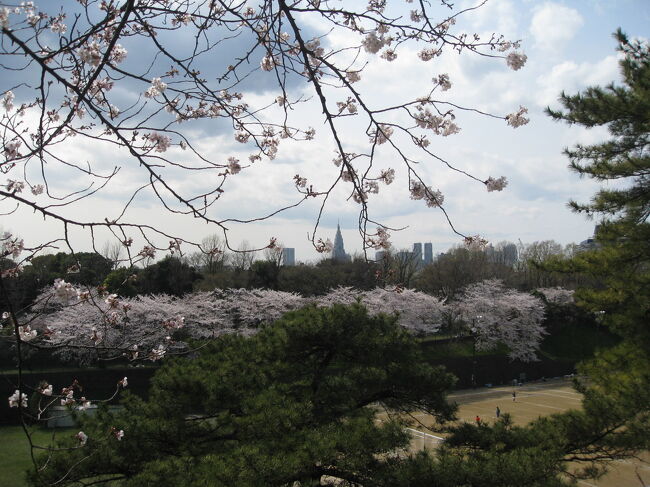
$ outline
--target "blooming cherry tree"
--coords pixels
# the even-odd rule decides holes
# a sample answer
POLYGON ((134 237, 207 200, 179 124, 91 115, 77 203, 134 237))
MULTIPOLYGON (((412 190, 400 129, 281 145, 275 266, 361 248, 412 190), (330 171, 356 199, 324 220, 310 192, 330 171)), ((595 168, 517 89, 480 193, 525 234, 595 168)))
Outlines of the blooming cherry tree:
POLYGON ((328 306, 336 304, 342 304, 346 305, 358 302, 366 307, 371 317, 380 313, 397 316, 399 325, 414 333, 421 334, 432 334, 438 331, 441 325, 444 306, 444 302, 436 297, 410 289, 394 288, 377 288, 367 291, 359 291, 349 287, 339 287, 331 290, 324 296, 317 299, 318 306, 328 306))
POLYGON ((542 323, 544 316, 544 303, 539 299, 529 294, 506 288, 500 280, 491 279, 467 286, 458 301, 453 305, 463 321, 466 327, 474 338, 477 349, 482 350, 490 350, 500 343, 505 344, 510 350, 509 355, 511 359, 530 360, 536 360, 535 352, 539 347, 545 332, 542 323))
POLYGON ((160 295, 121 299, 113 294, 102 296, 94 292, 72 301, 68 292, 62 295, 57 291, 74 287, 60 280, 39 297, 28 319, 33 329, 21 331, 21 339, 40 347, 51 348, 61 359, 90 364, 98 359, 126 357, 132 360, 160 360, 168 353, 184 353, 188 351, 187 339, 207 340, 229 333, 248 335, 255 333, 263 326, 279 319, 287 312, 314 304, 318 306, 360 303, 367 307, 371 316, 381 313, 397 316, 399 324, 413 333, 428 334, 437 332, 441 324, 444 303, 435 297, 413 290, 398 288, 361 291, 341 286, 318 298, 306 298, 294 293, 256 289, 232 289, 188 294, 182 298, 160 295))

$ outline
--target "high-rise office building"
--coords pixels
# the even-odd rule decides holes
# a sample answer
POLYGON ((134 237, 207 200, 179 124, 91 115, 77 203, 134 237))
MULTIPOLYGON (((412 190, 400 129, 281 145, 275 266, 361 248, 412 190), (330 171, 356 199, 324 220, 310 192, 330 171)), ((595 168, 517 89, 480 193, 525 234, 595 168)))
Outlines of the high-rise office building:
POLYGON ((433 261, 432 243, 429 242, 424 244, 424 264, 426 265, 432 263, 433 261))
POLYGON ((293 248, 286 248, 286 247, 282 249, 282 265, 287 266, 295 266, 295 249, 293 248))
POLYGON ((422 259, 422 243, 414 243, 413 246, 413 253, 414 257, 417 261, 421 261, 422 259))
POLYGON ((332 253, 332 259, 336 261, 345 262, 349 261, 350 259, 349 255, 345 253, 343 238, 340 229, 340 225, 337 224, 337 230, 334 241, 332 253))

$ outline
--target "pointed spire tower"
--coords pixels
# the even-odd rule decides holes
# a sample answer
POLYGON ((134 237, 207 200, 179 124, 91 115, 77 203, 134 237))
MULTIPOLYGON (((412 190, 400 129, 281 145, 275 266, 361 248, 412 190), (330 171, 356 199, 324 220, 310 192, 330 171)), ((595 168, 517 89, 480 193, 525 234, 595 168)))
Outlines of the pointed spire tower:
POLYGON ((337 231, 335 236, 333 248, 332 253, 332 259, 336 261, 344 262, 349 260, 349 256, 346 253, 344 247, 343 238, 340 230, 340 226, 341 225, 337 224, 337 231))

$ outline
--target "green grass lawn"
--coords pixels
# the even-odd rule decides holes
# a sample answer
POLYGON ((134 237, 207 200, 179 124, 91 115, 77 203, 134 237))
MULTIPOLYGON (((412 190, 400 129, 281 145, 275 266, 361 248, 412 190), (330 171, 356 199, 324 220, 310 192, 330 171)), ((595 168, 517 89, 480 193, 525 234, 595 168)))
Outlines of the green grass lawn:
MULTIPOLYGON (((26 470, 33 468, 30 453, 29 443, 23 430, 20 426, 5 426, 0 428, 0 485, 3 487, 22 487, 26 486, 25 475, 26 470)), ((42 445, 47 445, 52 441, 53 430, 35 428, 30 430, 32 434, 32 440, 35 444, 42 445)), ((76 431, 63 429, 64 430, 56 430, 56 435, 71 435, 76 431)))

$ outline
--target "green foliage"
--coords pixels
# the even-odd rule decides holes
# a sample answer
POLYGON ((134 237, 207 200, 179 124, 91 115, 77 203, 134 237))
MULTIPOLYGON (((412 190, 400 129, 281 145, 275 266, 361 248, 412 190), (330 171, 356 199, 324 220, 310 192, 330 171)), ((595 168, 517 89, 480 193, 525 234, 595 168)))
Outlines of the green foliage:
POLYGON ((86 420, 82 427, 90 439, 85 447, 55 454, 40 480, 34 475, 34 485, 55 479, 82 458, 87 458, 73 469, 64 485, 106 474, 127 479, 126 485, 235 485, 240 486, 289 485, 296 480, 312 486, 323 474, 362 480, 370 485, 392 451, 408 444, 409 439, 398 416, 379 423, 376 414, 385 407, 397 411, 426 411, 442 420, 451 418, 454 408, 444 400, 444 392, 454 383, 450 375, 423 362, 417 343, 389 317, 369 317, 363 308, 355 306, 326 309, 309 308, 291 313, 253 337, 227 336, 206 346, 195 359, 180 359, 166 365, 155 377, 148 402, 130 395, 121 414, 102 411, 96 419, 86 420), (125 430, 125 438, 119 442, 108 433, 113 427, 125 430))
POLYGON ((138 269, 132 268, 121 267, 110 272, 107 276, 103 283, 106 291, 112 294, 116 294, 122 297, 133 297, 138 294, 137 283, 136 285, 137 279, 138 269))
POLYGON ((136 283, 139 294, 164 294, 180 296, 192 291, 193 283, 201 277, 196 270, 186 263, 175 257, 167 256, 162 260, 145 268, 145 269, 138 273, 136 283))
MULTIPOLYGON (((5 292, 0 297, 0 303, 3 309, 8 309, 9 303, 16 312, 26 309, 38 295, 43 287, 50 285, 58 278, 78 284, 93 286, 99 285, 110 271, 112 267, 112 263, 101 255, 90 252, 81 252, 70 254, 60 253, 37 256, 30 260, 28 264, 24 266, 22 272, 15 278, 4 280, 5 292)), ((8 259, 1 259, 0 264, 0 269, 15 267, 15 263, 8 259)))
POLYGON ((277 262, 265 260, 257 260, 251 264, 248 284, 250 288, 260 288, 278 290, 278 282, 280 271, 280 267, 277 262))
MULTIPOLYGON (((33 466, 31 459, 29 441, 22 427, 18 426, 2 426, 0 430, 0 477, 3 487, 24 487, 27 485, 26 478, 26 474, 33 466)), ((35 444, 46 444, 52 436, 53 432, 44 429, 30 428, 29 430, 31 441, 35 444)), ((74 434, 75 432, 68 430, 59 430, 56 435, 63 436, 69 436, 74 434)))
POLYGON ((579 144, 565 151, 570 160, 570 167, 581 175, 600 181, 625 180, 628 185, 604 188, 597 192, 590 204, 570 203, 576 211, 621 216, 635 223, 645 223, 650 211, 650 198, 648 172, 650 168, 650 156, 648 152, 650 125, 650 57, 648 44, 630 40, 620 30, 614 35, 619 43, 618 49, 625 57, 620 63, 624 85, 611 84, 605 87, 592 87, 579 94, 571 96, 562 93, 560 100, 567 111, 547 110, 554 119, 588 127, 607 126, 612 138, 604 143, 585 146, 579 144))
POLYGON ((574 211, 603 215, 604 220, 596 231, 597 249, 577 254, 572 260, 554 263, 557 270, 575 271, 591 276, 598 285, 577 289, 576 294, 577 303, 584 309, 602 316, 602 322, 623 339, 617 346, 597 354, 595 359, 582 365, 582 369, 590 378, 589 386, 583 386, 585 417, 567 417, 558 433, 574 443, 581 456, 585 451, 600 458, 616 458, 648 447, 650 435, 650 325, 650 205, 650 84, 650 46, 646 43, 630 41, 620 30, 615 34, 624 57, 621 63, 624 84, 590 88, 572 97, 562 93, 561 101, 566 111, 548 111, 555 119, 587 127, 607 126, 612 138, 606 142, 588 146, 579 145, 566 151, 574 171, 598 181, 617 181, 616 185, 601 189, 588 204, 571 202, 574 211))

